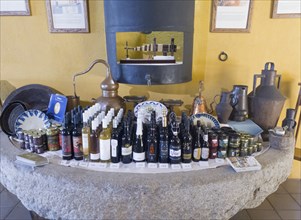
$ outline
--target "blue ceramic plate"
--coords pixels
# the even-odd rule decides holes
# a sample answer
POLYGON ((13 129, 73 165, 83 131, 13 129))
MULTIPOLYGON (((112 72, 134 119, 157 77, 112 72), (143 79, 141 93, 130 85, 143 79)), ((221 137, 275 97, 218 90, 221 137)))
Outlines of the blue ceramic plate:
POLYGON ((26 130, 47 128, 50 127, 51 124, 46 114, 39 110, 28 110, 19 115, 15 123, 15 131, 16 133, 21 130, 26 130))
POLYGON ((202 125, 206 125, 204 126, 211 128, 215 127, 216 128, 220 128, 220 124, 216 118, 209 114, 205 113, 197 113, 199 114, 192 115, 190 118, 191 122, 195 125, 196 125, 198 120, 200 120, 202 125))
POLYGON ((135 106, 134 111, 135 116, 137 117, 139 111, 142 111, 144 115, 144 119, 147 121, 150 121, 151 117, 151 112, 154 111, 156 112, 156 120, 158 121, 162 118, 163 114, 163 110, 165 110, 167 114, 168 111, 166 107, 166 106, 159 102, 153 101, 144 101, 135 106))

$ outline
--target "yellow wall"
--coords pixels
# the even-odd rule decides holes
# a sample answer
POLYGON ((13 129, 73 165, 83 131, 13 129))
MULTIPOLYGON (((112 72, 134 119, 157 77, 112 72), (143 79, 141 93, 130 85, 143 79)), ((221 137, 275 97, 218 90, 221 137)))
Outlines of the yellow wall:
MULTIPOLYGON (((185 104, 184 108, 189 106, 198 90, 198 80, 205 79, 205 95, 209 103, 215 95, 219 93, 222 88, 231 90, 233 84, 243 84, 248 85, 251 91, 253 74, 260 73, 266 61, 273 61, 282 77, 281 91, 288 98, 285 107, 294 107, 298 91, 297 82, 300 82, 300 44, 301 22, 300 18, 282 19, 270 19, 272 1, 255 0, 251 26, 251 33, 209 33, 211 9, 211 0, 197 0, 195 10, 195 25, 193 63, 193 81, 186 84, 162 86, 137 86, 121 84, 119 91, 120 95, 147 95, 153 100, 159 100, 163 97, 168 98, 182 99, 185 104), (229 58, 227 62, 220 62, 217 58, 221 51, 228 52, 229 58)), ((87 34, 52 34, 48 31, 45 1, 37 0, 30 0, 32 16, 1 16, 0 26, 1 36, 1 80, 7 80, 17 87, 33 83, 39 83, 53 87, 67 95, 72 94, 72 75, 85 69, 96 58, 106 58, 103 6, 103 1, 89 0, 90 26, 91 32, 87 34)), ((104 79, 105 69, 99 65, 94 68, 88 75, 78 79, 77 92, 84 101, 100 95, 99 83, 104 79)))

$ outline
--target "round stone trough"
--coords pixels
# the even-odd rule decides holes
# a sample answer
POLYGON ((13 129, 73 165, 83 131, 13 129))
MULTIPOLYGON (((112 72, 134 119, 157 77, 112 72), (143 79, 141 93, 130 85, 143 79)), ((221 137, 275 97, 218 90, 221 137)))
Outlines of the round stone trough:
POLYGON ((256 157, 262 166, 262 170, 236 173, 230 166, 224 166, 212 169, 171 173, 116 173, 93 171, 64 166, 52 163, 34 170, 15 164, 16 155, 24 152, 12 145, 5 134, 1 133, 0 151, 1 155, 1 182, 7 189, 18 197, 26 208, 35 212, 42 217, 52 219, 228 219, 241 210, 247 208, 253 208, 261 204, 267 196, 276 191, 279 185, 287 179, 291 169, 293 158, 293 146, 288 149, 277 149, 271 148, 265 153, 256 157))

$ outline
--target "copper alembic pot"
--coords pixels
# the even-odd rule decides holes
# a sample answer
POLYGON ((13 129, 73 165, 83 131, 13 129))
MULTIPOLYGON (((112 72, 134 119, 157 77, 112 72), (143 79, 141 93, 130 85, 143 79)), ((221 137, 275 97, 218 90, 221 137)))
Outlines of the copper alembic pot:
POLYGON ((75 79, 76 77, 87 73, 93 68, 95 64, 100 63, 106 66, 107 68, 106 78, 104 80, 100 85, 100 86, 102 90, 102 96, 99 97, 94 101, 99 103, 102 111, 105 111, 111 108, 113 108, 117 111, 121 108, 125 108, 125 104, 124 99, 119 96, 118 97, 118 92, 119 84, 113 80, 109 64, 104 60, 100 59, 96 59, 98 60, 93 61, 90 65, 85 71, 78 73, 73 76, 74 97, 78 97, 76 93, 76 88, 75 79))
POLYGON ((208 112, 208 110, 205 98, 202 96, 203 86, 204 88, 204 83, 203 81, 199 81, 199 95, 195 97, 193 102, 192 105, 191 115, 197 114, 199 113, 212 113, 212 109, 208 112))

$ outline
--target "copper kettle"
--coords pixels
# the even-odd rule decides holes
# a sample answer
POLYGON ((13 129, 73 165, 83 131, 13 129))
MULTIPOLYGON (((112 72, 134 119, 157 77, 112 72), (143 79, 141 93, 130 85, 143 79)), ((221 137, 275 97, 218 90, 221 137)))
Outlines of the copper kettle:
POLYGON ((211 108, 209 111, 207 105, 205 98, 202 96, 202 92, 204 88, 204 81, 200 80, 202 81, 199 81, 199 95, 195 97, 193 102, 192 104, 191 115, 193 115, 199 113, 210 113, 210 115, 213 111, 211 106, 211 108))
POLYGON ((117 111, 121 108, 125 108, 125 104, 124 99, 119 96, 118 97, 118 92, 119 84, 113 80, 109 64, 104 60, 100 59, 96 59, 98 60, 93 61, 90 65, 85 71, 78 73, 74 74, 73 79, 74 97, 78 97, 76 93, 76 85, 75 81, 76 77, 87 73, 93 68, 95 64, 100 63, 101 63, 107 67, 107 70, 106 77, 102 83, 101 82, 100 86, 102 90, 102 96, 98 97, 95 101, 95 102, 99 103, 101 107, 101 111, 105 111, 111 108, 113 108, 117 111))

